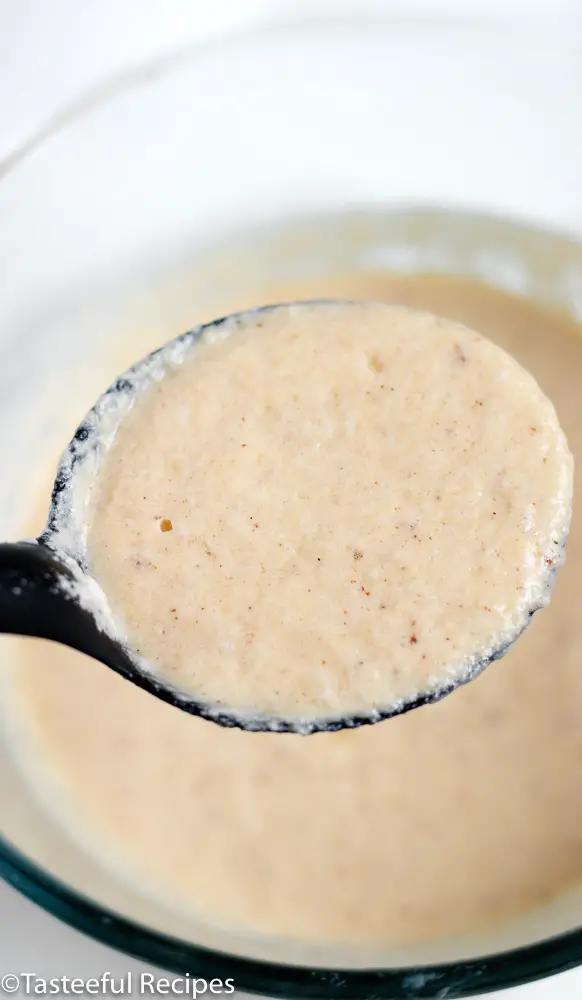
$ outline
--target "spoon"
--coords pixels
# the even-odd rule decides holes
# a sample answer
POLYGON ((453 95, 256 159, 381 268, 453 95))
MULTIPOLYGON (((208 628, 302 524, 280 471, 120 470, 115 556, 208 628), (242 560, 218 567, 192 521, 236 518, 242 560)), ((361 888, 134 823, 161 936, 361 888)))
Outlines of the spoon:
MULTIPOLYGON (((210 331, 216 331, 224 324, 239 326, 281 307, 269 306, 232 317, 226 317, 186 332, 137 363, 110 386, 89 412, 61 458, 53 488, 47 527, 36 540, 0 544, 0 633, 36 637, 58 642, 100 661, 127 680, 170 705, 223 726, 258 731, 313 733, 351 728, 384 720, 438 701, 478 675, 490 663, 502 657, 526 627, 534 612, 547 601, 534 603, 511 637, 455 677, 445 676, 438 685, 387 706, 344 717, 287 719, 243 715, 228 707, 209 704, 154 674, 122 636, 116 634, 108 615, 106 597, 89 572, 86 549, 86 525, 82 519, 87 497, 97 474, 100 452, 112 441, 119 426, 139 395, 151 384, 162 379, 170 366, 180 365, 191 348, 210 331)), ((548 591, 561 559, 557 549, 554 564, 548 571, 548 591)))

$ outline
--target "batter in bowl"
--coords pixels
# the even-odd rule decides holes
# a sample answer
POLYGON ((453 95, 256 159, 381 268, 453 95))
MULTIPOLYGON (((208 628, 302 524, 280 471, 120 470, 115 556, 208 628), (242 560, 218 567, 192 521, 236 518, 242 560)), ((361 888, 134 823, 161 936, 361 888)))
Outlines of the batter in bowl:
MULTIPOLYGON (((151 896, 218 927, 239 929, 251 935, 364 947, 431 941, 501 924, 541 906, 582 881, 582 728, 579 723, 582 688, 579 583, 582 572, 582 527, 575 495, 567 562, 560 571, 552 601, 505 658, 446 700, 372 728, 304 738, 223 730, 160 703, 96 663, 57 646, 21 641, 12 700, 21 723, 20 742, 30 781, 74 839, 103 866, 151 896)), ((575 459, 582 462, 582 421, 580 417, 581 329, 572 321, 471 281, 435 276, 400 277, 361 275, 273 289, 271 301, 318 297, 379 298, 451 317, 498 342, 531 371, 555 406, 575 459)), ((25 528, 31 534, 42 530, 41 516, 25 528)), ((144 353, 136 342, 129 357, 144 353)))
POLYGON ((378 302, 313 302, 251 312, 208 327, 178 364, 167 361, 163 376, 141 391, 102 456, 89 504, 88 567, 102 587, 129 643, 161 677, 206 704, 226 707, 240 716, 292 720, 303 726, 313 719, 374 718, 471 677, 519 636, 534 610, 547 603, 570 523, 573 462, 553 407, 529 373, 491 341, 452 321, 378 302))

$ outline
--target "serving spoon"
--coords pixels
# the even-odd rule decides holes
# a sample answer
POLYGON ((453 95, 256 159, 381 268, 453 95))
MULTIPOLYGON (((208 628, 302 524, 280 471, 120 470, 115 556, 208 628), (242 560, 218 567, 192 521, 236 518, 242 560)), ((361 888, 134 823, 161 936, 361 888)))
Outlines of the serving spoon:
MULTIPOLYGON (((129 412, 137 395, 165 374, 169 363, 180 364, 194 343, 210 331, 226 323, 247 323, 251 315, 278 308, 270 305, 238 316, 224 317, 186 332, 138 362, 105 391, 77 429, 61 459, 53 487, 47 526, 38 539, 0 544, 0 633, 35 637, 57 642, 90 656, 155 697, 190 714, 204 718, 226 727, 255 731, 315 733, 372 724, 438 701, 475 677, 491 662, 500 658, 517 639, 541 604, 531 607, 522 627, 507 641, 455 677, 444 677, 439 684, 392 705, 348 716, 299 720, 242 715, 233 709, 209 704, 153 674, 122 637, 116 636, 107 617, 105 596, 88 571, 85 542, 86 526, 83 521, 84 502, 98 471, 100 450, 110 442, 124 416, 129 412)), ((548 570, 549 581, 556 569, 548 570)))

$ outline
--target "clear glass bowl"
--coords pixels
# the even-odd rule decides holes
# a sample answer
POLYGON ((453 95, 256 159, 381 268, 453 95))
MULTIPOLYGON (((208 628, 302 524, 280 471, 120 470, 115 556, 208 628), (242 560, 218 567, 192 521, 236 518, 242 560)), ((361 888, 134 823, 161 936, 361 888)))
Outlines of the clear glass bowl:
MULTIPOLYGON (((139 329, 145 349, 221 310, 223 303, 250 305, 269 281, 373 269, 445 271, 475 276, 578 314, 582 313, 582 250, 575 240, 553 234, 547 227, 582 232, 582 76, 580 51, 519 26, 514 30, 481 20, 450 23, 388 16, 290 24, 199 47, 124 78, 69 111, 0 167, 0 261, 0 414, 2 421, 0 512, 3 537, 21 537, 23 508, 33 494, 39 470, 113 374, 131 360, 132 331, 139 329), (540 228, 502 221, 503 217, 527 220, 540 228)), ((345 956, 314 954, 308 964, 258 942, 229 941, 141 897, 98 867, 31 793, 11 750, 11 723, 4 712, 0 729, 0 875, 40 905, 94 938, 176 973, 234 979, 238 989, 273 996, 420 997, 461 996, 525 982, 576 965, 582 960, 579 893, 538 920, 515 928, 509 938, 389 959, 365 966, 345 956)), ((1 676, 9 677, 16 640, 2 638, 1 676)))

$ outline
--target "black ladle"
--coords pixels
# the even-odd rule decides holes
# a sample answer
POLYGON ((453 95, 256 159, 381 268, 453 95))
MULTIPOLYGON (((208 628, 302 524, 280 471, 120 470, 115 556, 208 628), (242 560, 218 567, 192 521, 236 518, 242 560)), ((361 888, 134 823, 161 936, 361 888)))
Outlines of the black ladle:
MULTIPOLYGON (((210 329, 214 331, 225 324, 239 326, 249 321, 250 313, 218 319, 185 333, 140 361, 112 384, 86 416, 61 459, 54 484, 47 527, 37 540, 0 544, 0 633, 35 637, 55 641, 94 658, 154 696, 193 715, 202 717, 225 727, 249 730, 308 734, 372 724, 440 700, 461 685, 475 678, 488 664, 504 655, 526 626, 519 629, 511 640, 477 663, 460 678, 443 682, 442 686, 380 710, 350 717, 291 720, 246 716, 198 701, 191 695, 154 676, 120 637, 115 636, 99 614, 99 603, 90 598, 103 593, 88 573, 84 542, 83 503, 97 467, 100 453, 140 392, 163 375, 168 366, 180 362, 190 347, 210 329)), ((548 571, 548 588, 553 583, 554 567, 548 571)), ((264 312, 278 307, 266 306, 252 312, 264 312)), ((529 618, 539 608, 531 607, 529 618)))

